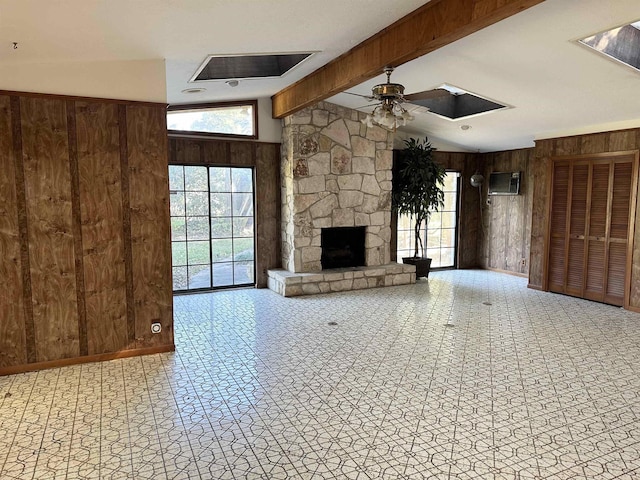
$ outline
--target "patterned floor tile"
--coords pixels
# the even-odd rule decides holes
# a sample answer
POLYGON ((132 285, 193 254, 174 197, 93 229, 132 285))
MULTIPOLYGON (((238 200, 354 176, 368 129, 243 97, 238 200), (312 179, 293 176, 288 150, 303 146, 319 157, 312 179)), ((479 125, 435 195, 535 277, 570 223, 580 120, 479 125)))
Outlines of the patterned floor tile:
POLYGON ((266 290, 245 289, 174 297, 176 352, 0 377, 0 479, 19 479, 313 479, 510 479, 607 479, 640 480, 640 315, 619 308, 527 289, 525 279, 485 271, 441 271, 414 285, 287 299, 266 290))

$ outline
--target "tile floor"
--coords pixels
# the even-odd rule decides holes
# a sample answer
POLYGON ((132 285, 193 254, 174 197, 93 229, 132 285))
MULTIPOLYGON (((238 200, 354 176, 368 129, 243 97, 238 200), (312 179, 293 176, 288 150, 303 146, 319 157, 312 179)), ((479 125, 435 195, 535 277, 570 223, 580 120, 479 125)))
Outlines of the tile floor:
POLYGON ((483 271, 443 271, 414 285, 287 299, 266 290, 241 290, 175 297, 177 352, 78 366, 0 378, 0 479, 423 479, 640 479, 640 316, 618 308, 527 289, 525 279, 483 271))

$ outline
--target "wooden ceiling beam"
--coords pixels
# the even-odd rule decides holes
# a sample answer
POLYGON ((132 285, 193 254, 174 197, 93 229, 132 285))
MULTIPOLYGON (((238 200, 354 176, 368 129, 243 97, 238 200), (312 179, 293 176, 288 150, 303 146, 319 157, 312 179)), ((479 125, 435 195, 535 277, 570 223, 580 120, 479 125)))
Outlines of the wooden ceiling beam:
POLYGON ((395 67, 431 52, 544 1, 545 0, 432 0, 361 43, 317 70, 272 96, 272 112, 274 118, 282 118, 381 74, 385 66, 395 67))

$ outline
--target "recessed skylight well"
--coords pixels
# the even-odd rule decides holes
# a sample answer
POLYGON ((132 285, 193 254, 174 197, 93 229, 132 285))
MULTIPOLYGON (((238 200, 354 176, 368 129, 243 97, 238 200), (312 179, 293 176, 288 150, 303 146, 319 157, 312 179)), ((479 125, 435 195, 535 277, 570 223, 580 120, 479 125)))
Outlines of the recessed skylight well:
POLYGON ((640 21, 637 21, 615 28, 601 32, 596 34, 579 40, 580 43, 608 57, 618 61, 639 71, 640 69, 640 21))
POLYGON ((413 104, 428 108, 430 113, 434 114, 446 119, 454 121, 468 118, 490 112, 508 108, 509 106, 488 99, 455 86, 447 84, 444 84, 439 87, 429 91, 406 95, 405 98, 413 104))
POLYGON ((296 53, 229 55, 210 55, 198 69, 190 81, 193 82, 215 80, 242 79, 255 78, 281 77, 311 56, 314 52, 298 52, 296 53))

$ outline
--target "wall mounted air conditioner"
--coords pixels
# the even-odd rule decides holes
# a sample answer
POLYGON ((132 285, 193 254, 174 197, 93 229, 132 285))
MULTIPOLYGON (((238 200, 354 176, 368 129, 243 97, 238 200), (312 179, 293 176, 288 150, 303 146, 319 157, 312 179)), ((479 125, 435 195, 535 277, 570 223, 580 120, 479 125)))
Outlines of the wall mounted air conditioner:
POLYGON ((488 194, 491 195, 518 195, 520 191, 520 186, 521 172, 494 172, 490 174, 488 194))

